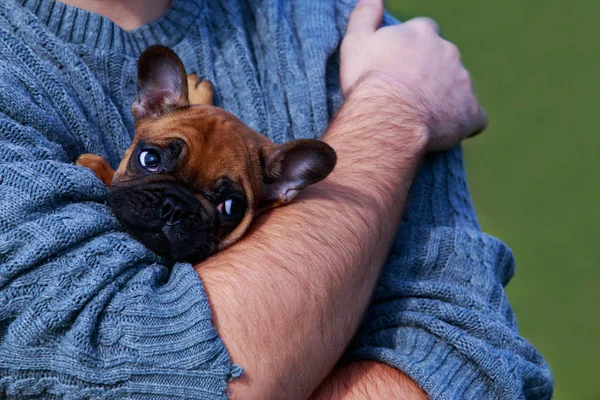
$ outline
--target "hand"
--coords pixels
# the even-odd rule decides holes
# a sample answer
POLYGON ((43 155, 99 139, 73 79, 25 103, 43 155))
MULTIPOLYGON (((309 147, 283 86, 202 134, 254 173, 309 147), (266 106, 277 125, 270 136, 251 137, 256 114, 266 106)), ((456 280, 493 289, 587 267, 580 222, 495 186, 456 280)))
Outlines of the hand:
POLYGON ((416 18, 400 25, 379 28, 383 13, 382 0, 360 0, 350 17, 346 35, 341 46, 341 59, 340 76, 342 89, 345 96, 356 95, 364 96, 373 101, 380 101, 391 117, 398 119, 397 123, 401 125, 412 124, 426 128, 418 130, 423 137, 427 151, 437 151, 449 149, 464 139, 482 131, 487 126, 487 119, 474 94, 469 73, 462 65, 457 47, 439 36, 437 24, 428 18, 416 18))

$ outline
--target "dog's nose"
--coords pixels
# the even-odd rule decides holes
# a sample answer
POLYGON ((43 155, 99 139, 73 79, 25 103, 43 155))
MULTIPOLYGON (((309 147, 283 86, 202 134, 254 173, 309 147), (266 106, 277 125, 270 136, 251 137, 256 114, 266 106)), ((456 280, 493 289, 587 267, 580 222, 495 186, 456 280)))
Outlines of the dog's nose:
POLYGON ((160 218, 166 221, 174 223, 180 222, 184 218, 186 214, 185 206, 183 202, 176 198, 171 196, 169 196, 164 198, 160 208, 160 218))

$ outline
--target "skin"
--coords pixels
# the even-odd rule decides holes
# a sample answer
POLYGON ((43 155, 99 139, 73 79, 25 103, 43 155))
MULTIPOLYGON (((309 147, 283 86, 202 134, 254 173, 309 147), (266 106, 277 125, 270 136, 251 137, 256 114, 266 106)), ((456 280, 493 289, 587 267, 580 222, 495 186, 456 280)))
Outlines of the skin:
POLYGON ((111 20, 123 29, 129 31, 136 29, 150 22, 159 18, 168 10, 171 0, 59 0, 63 3, 93 12, 106 17, 111 20))
POLYGON ((351 363, 340 367, 333 371, 313 394, 311 400, 387 400, 391 399, 400 400, 426 400, 427 396, 413 381, 400 371, 381 363, 369 361, 351 363))
MULTIPOLYGON (((399 371, 379 363, 367 361, 334 367, 360 322, 398 227, 409 187, 426 152, 447 149, 483 129, 487 121, 473 93, 469 73, 462 67, 457 47, 439 37, 435 23, 428 19, 418 18, 397 26, 379 29, 382 12, 381 0, 360 0, 350 20, 341 55, 341 85, 347 100, 323 137, 336 151, 339 157, 336 169, 327 179, 304 190, 292 204, 269 212, 257 219, 248 235, 231 248, 196 266, 208 293, 215 324, 234 362, 244 366, 245 374, 228 385, 234 399, 301 399, 309 397, 316 399, 418 399, 426 397, 415 383, 399 371)), ((68 0, 72 4, 102 13, 126 28, 151 21, 141 13, 127 23, 107 9, 97 10, 99 1, 68 0)), ((168 1, 113 1, 116 3, 146 3, 167 5, 168 1)))

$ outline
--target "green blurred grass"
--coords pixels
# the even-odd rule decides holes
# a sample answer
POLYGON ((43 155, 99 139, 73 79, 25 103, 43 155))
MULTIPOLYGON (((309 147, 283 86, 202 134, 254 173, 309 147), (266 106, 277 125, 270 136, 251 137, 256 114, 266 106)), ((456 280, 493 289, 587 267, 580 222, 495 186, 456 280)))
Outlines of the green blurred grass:
POLYGON ((483 229, 509 243, 517 258, 517 272, 507 291, 518 318, 521 333, 539 349, 551 366, 556 383, 555 398, 561 400, 600 400, 600 381, 595 367, 600 360, 600 289, 600 269, 596 264, 600 259, 600 187, 598 153, 600 149, 600 104, 596 97, 600 92, 600 26, 600 0, 487 0, 389 0, 386 8, 401 20, 420 15, 431 16, 439 22, 443 35, 461 48, 464 62, 472 74, 478 94, 490 117, 491 125, 485 134, 467 143, 465 148, 470 189, 483 229))

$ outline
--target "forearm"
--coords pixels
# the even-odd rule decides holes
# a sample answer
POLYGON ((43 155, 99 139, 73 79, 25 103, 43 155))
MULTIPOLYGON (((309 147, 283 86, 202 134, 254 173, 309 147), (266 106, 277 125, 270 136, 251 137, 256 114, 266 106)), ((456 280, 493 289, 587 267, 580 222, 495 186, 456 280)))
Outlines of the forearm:
POLYGON ((343 365, 335 369, 311 396, 310 400, 385 400, 389 399, 404 400, 427 400, 427 395, 418 387, 416 383, 400 371, 385 364, 373 361, 361 361, 343 365))
POLYGON ((291 205, 275 210, 256 221, 255 228, 242 242, 196 267, 209 295, 216 326, 234 361, 245 369, 245 375, 229 384, 234 398, 306 398, 326 376, 347 346, 362 317, 398 226, 408 189, 423 153, 420 137, 413 129, 387 124, 385 105, 380 102, 355 101, 351 95, 324 138, 338 153, 338 165, 328 179, 304 191, 291 205), (404 144, 405 155, 398 157, 399 142, 404 144), (382 130, 394 130, 394 135, 381 135, 382 130), (394 137, 395 143, 385 143, 386 138, 394 137), (372 155, 364 149, 378 149, 372 155), (394 156, 388 156, 385 152, 395 152, 394 156))

